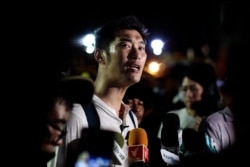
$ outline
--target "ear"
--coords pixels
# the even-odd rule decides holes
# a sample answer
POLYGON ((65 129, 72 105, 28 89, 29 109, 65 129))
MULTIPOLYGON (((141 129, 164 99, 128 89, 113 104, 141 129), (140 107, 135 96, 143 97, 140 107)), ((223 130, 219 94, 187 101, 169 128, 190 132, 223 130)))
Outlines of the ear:
POLYGON ((94 57, 97 62, 100 63, 104 64, 103 51, 103 50, 97 48, 94 53, 94 57))

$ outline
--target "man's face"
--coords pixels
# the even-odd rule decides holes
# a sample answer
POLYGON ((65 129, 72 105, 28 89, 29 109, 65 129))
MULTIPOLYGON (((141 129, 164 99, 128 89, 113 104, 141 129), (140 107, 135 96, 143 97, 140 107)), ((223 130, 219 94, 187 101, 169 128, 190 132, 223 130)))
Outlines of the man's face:
POLYGON ((145 110, 144 106, 144 102, 141 100, 137 98, 132 98, 134 99, 129 99, 127 100, 127 104, 129 105, 131 109, 135 114, 137 118, 139 124, 141 123, 144 115, 144 110, 145 110))
POLYGON ((138 31, 134 30, 121 30, 116 34, 116 38, 115 39, 110 45, 109 50, 110 58, 107 65, 107 71, 110 76, 114 82, 118 82, 122 84, 129 85, 136 83, 140 81, 144 66, 146 61, 147 55, 145 49, 145 43, 142 37, 138 31))
POLYGON ((45 153, 52 154, 54 154, 55 150, 55 146, 60 146, 62 143, 62 139, 65 135, 66 134, 65 127, 67 120, 68 122, 69 116, 69 111, 67 111, 67 109, 65 101, 61 100, 59 100, 54 103, 53 107, 49 113, 47 117, 46 125, 47 129, 47 135, 45 136, 41 146, 41 151, 45 153))
POLYGON ((186 106, 186 107, 190 108, 193 103, 196 102, 201 101, 202 99, 203 88, 199 83, 194 81, 187 77, 184 77, 182 83, 182 87, 181 87, 183 99, 186 106))

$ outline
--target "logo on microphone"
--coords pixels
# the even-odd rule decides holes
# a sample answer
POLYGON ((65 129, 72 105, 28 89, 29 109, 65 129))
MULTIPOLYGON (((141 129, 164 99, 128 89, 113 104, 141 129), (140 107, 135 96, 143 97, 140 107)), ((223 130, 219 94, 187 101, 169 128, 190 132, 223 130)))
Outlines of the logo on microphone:
POLYGON ((138 149, 139 148, 135 148, 135 150, 131 150, 132 157, 137 157, 138 149))
POLYGON ((130 146, 128 150, 129 158, 130 161, 133 161, 140 162, 138 161, 147 162, 149 158, 147 157, 149 157, 148 154, 148 148, 143 145, 133 145, 135 146, 130 146))

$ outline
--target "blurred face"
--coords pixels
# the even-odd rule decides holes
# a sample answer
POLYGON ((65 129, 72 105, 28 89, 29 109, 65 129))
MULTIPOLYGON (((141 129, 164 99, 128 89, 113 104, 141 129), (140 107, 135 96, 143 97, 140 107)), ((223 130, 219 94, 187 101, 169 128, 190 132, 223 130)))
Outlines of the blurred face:
POLYGON ((138 122, 139 125, 142 121, 145 109, 144 106, 144 102, 142 100, 135 98, 133 99, 129 99, 127 100, 127 104, 129 105, 131 109, 135 114, 137 118, 138 122))
POLYGON ((147 55, 145 51, 145 43, 140 33, 135 30, 121 30, 116 34, 116 38, 115 39, 110 45, 109 50, 110 58, 105 58, 108 60, 107 63, 107 68, 106 68, 108 76, 106 77, 111 77, 110 79, 114 82, 118 82, 121 84, 130 85, 136 83, 140 81, 144 66, 146 61, 147 55))
POLYGON ((186 107, 189 108, 190 108, 192 103, 199 101, 203 100, 202 99, 203 88, 199 83, 194 81, 187 77, 184 77, 182 81, 182 85, 181 88, 183 97, 183 101, 184 101, 186 107))
POLYGON ((43 142, 41 146, 41 151, 45 153, 51 154, 53 155, 55 151, 55 146, 60 146, 62 143, 62 139, 66 134, 65 127, 66 123, 69 118, 69 111, 67 111, 67 108, 65 103, 63 102, 65 101, 56 101, 52 109, 49 113, 47 119, 47 125, 46 123, 47 129, 47 134, 44 138, 43 142))

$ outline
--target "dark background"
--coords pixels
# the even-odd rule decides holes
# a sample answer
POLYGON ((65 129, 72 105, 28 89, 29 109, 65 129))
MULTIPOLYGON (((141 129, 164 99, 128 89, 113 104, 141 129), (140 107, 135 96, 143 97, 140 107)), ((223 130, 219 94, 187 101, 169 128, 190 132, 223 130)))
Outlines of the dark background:
MULTIPOLYGON (((36 110, 41 104, 38 99, 40 94, 53 79, 55 72, 62 71, 65 67, 64 60, 76 46, 75 40, 111 19, 130 14, 135 14, 138 18, 144 22, 151 32, 151 37, 160 37, 167 41, 171 50, 181 50, 187 46, 199 42, 207 41, 212 45, 217 47, 223 37, 228 35, 229 38, 234 33, 244 36, 249 34, 249 6, 245 3, 231 0, 225 1, 179 2, 173 2, 161 0, 145 1, 129 1, 89 1, 76 2, 70 1, 47 2, 43 1, 39 2, 11 2, 8 4, 2 4, 3 10, 1 25, 2 38, 1 39, 2 50, 1 59, 2 71, 1 69, 2 105, 3 113, 2 117, 5 125, 2 129, 2 133, 10 146, 4 153, 8 153, 10 148, 16 148, 14 158, 21 159, 16 161, 19 165, 24 161, 29 161, 32 155, 26 150, 30 145, 33 140, 32 134, 36 129, 32 126, 35 121, 33 116, 36 115, 36 110)), ((245 88, 249 87, 244 79, 244 67, 247 72, 249 64, 245 59, 248 59, 249 52, 234 53, 235 62, 232 66, 231 71, 237 78, 242 79, 235 85, 243 91, 239 91, 240 97, 247 94, 245 88), (245 83, 243 87, 240 83, 245 83)), ((8 155, 13 159, 13 151, 8 155)), ((241 111, 245 111, 242 107, 241 111)))
POLYGON ((196 2, 192 1, 187 2, 183 1, 162 1, 158 0, 137 2, 129 0, 127 1, 116 1, 112 2, 98 1, 90 1, 74 2, 70 1, 62 2, 51 2, 19 3, 10 4, 10 10, 6 13, 7 33, 14 37, 10 40, 18 40, 14 43, 8 43, 10 47, 9 51, 17 51, 18 57, 13 59, 31 66, 32 69, 36 67, 38 71, 48 69, 57 70, 64 70, 65 66, 65 57, 69 56, 75 47, 79 47, 76 40, 103 24, 108 20, 117 18, 121 16, 133 14, 137 16, 149 29, 151 33, 150 39, 158 37, 165 41, 167 45, 167 49, 171 51, 178 50, 185 50, 187 46, 190 46, 207 42, 212 46, 216 46, 224 35, 230 34, 233 31, 239 31, 238 23, 242 24, 247 14, 248 5, 231 0, 209 1, 196 2), (48 67, 44 69, 43 66, 48 67))

